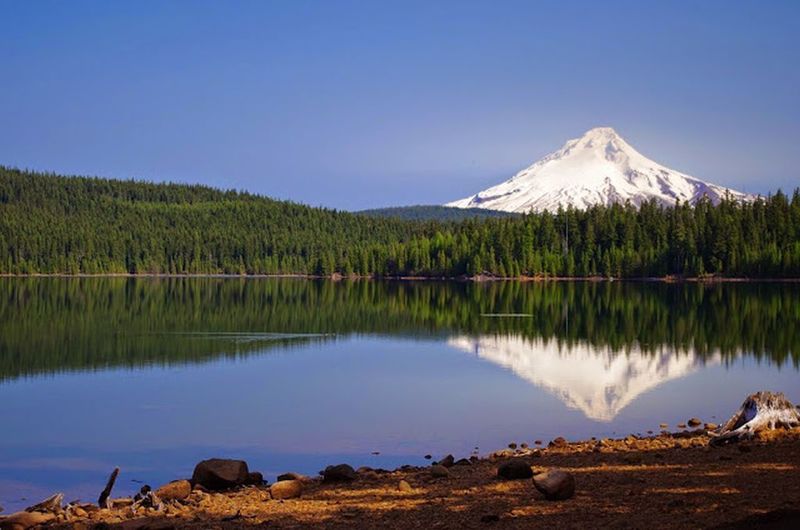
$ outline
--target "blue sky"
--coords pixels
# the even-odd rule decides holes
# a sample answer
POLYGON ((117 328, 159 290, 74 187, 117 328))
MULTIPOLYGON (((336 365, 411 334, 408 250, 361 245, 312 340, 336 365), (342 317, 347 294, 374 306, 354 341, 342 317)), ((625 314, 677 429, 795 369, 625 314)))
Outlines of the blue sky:
POLYGON ((642 153, 675 169, 746 191, 763 193, 800 184, 797 162, 800 123, 800 2, 756 1, 653 2, 443 1, 108 2, 0 0, 0 68, 0 164, 67 173, 203 183, 343 209, 441 202, 465 196, 500 181, 593 126, 612 125, 642 153))

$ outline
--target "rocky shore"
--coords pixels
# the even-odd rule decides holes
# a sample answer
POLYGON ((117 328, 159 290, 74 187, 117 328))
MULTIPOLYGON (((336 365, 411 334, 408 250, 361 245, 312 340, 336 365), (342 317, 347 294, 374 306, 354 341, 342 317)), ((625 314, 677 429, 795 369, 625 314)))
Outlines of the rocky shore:
POLYGON ((707 429, 702 428, 620 439, 595 439, 573 442, 560 438, 545 443, 513 444, 484 458, 446 456, 426 467, 405 466, 394 470, 362 468, 355 470, 346 464, 328 466, 318 477, 305 477, 288 471, 270 486, 243 461, 213 459, 199 463, 191 479, 175 481, 153 490, 146 486, 136 498, 107 500, 107 507, 78 503, 61 506, 60 498, 0 520, 0 528, 23 529, 33 527, 95 529, 113 527, 128 529, 204 528, 295 528, 313 526, 331 528, 584 528, 588 527, 655 528, 713 527, 726 528, 799 528, 800 520, 800 429, 765 431, 752 440, 712 447, 707 429))

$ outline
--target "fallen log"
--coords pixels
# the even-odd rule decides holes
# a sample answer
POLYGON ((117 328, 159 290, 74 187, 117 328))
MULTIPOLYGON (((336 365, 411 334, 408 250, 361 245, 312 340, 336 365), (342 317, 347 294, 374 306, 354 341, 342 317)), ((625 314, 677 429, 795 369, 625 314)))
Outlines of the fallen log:
POLYGON ((789 428, 800 426, 800 413, 794 405, 781 393, 775 393, 767 391, 761 391, 747 397, 737 412, 714 432, 709 433, 712 437, 711 444, 716 445, 753 438, 758 431, 773 429, 780 427, 789 428))
POLYGON ((102 508, 110 508, 108 501, 112 490, 120 470, 117 466, 112 472, 107 482, 105 487, 101 493, 98 500, 98 505, 102 508))
POLYGON ((40 502, 25 509, 24 512, 38 512, 58 514, 62 511, 62 504, 64 496, 62 493, 57 493, 40 502))

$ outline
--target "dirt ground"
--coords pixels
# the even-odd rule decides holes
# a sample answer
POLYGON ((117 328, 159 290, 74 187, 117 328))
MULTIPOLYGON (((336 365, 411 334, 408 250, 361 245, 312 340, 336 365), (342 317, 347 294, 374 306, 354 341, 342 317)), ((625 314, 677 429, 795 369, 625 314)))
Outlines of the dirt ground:
POLYGON ((430 468, 410 468, 392 471, 360 470, 356 481, 326 485, 318 478, 305 480, 301 498, 286 500, 272 500, 267 486, 249 487, 222 493, 192 492, 186 500, 169 502, 164 510, 132 516, 125 508, 95 511, 87 517, 59 523, 56 528, 253 528, 435 528, 790 528, 800 528, 800 429, 773 432, 754 441, 711 448, 704 432, 669 434, 640 439, 631 437, 621 440, 593 440, 540 449, 507 450, 469 464, 449 467, 449 477, 433 478, 430 468), (535 471, 557 468, 573 473, 576 483, 575 497, 562 501, 547 501, 535 488, 531 479, 498 480, 497 466, 510 458, 526 458, 535 471), (404 479, 412 488, 402 492, 397 486, 404 479))

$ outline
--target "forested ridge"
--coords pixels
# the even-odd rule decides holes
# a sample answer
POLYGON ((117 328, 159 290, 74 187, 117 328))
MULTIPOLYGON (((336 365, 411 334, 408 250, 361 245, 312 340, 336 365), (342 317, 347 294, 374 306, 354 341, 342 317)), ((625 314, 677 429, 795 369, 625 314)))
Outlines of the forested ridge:
POLYGON ((746 204, 727 199, 715 207, 709 201, 665 207, 650 202, 639 207, 620 205, 509 217, 470 219, 459 221, 414 221, 366 216, 274 200, 244 192, 218 190, 204 186, 61 176, 0 167, 0 272, 16 274, 42 273, 287 274, 459 277, 480 275, 511 276, 593 276, 630 277, 723 275, 753 277, 800 277, 800 189, 790 197, 780 192, 746 204))

